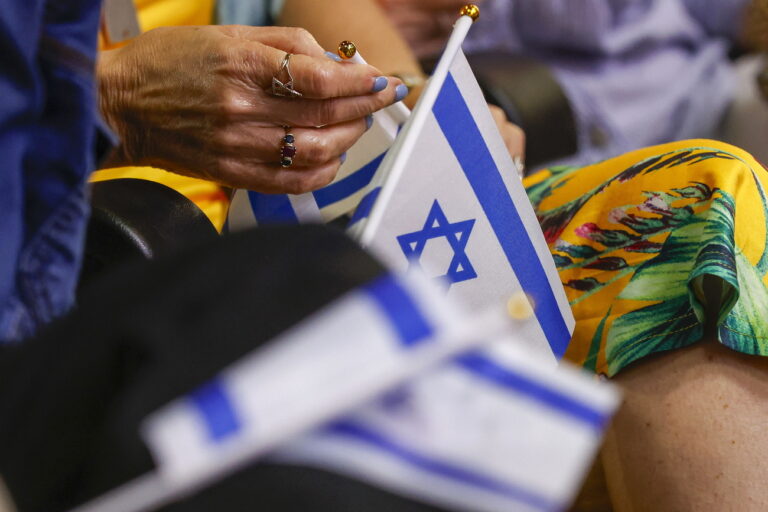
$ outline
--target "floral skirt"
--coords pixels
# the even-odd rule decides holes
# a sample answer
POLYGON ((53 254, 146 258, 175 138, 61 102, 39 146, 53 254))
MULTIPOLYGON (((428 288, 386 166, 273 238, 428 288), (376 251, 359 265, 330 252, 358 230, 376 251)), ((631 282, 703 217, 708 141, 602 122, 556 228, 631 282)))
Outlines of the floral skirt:
POLYGON ((727 144, 706 140, 693 140, 662 145, 637 151, 584 168, 555 167, 527 177, 524 184, 536 210, 576 318, 576 328, 565 358, 594 372, 613 376, 628 364, 650 354, 682 347, 703 339, 705 319, 704 275, 711 275, 723 282, 716 329, 721 343, 735 350, 752 355, 768 355, 768 171, 746 152, 727 144))

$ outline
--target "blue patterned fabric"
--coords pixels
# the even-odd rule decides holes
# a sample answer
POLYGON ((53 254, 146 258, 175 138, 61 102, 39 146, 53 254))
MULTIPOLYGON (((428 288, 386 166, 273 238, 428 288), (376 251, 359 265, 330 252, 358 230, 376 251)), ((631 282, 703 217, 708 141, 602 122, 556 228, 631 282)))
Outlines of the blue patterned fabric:
POLYGON ((0 140, 0 320, 0 343, 18 341, 30 335, 41 325, 64 313, 72 306, 81 259, 88 204, 86 198, 86 178, 93 168, 96 106, 93 76, 101 0, 26 0, 4 3, 0 13, 0 140))

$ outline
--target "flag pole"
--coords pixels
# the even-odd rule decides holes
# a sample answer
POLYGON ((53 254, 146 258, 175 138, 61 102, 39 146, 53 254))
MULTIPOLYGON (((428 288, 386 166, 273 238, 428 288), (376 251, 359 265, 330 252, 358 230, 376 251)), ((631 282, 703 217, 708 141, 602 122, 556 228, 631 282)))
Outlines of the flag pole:
POLYGON ((428 81, 407 122, 379 168, 385 171, 379 175, 373 185, 383 187, 363 230, 357 238, 363 247, 369 246, 383 216, 385 207, 388 203, 415 147, 416 137, 408 136, 412 133, 418 133, 423 127, 429 116, 455 57, 461 48, 471 26, 479 17, 479 8, 471 3, 460 9, 460 17, 456 22, 448 42, 435 70, 428 81))

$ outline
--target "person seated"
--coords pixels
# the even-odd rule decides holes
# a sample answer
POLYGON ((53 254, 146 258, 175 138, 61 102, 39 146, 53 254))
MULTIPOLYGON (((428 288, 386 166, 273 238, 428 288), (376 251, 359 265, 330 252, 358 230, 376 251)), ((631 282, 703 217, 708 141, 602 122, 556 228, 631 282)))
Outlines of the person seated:
POLYGON ((616 511, 674 511, 765 510, 768 496, 758 482, 768 447, 754 427, 768 420, 765 404, 768 382, 768 286, 768 170, 747 153, 727 144, 709 140, 690 140, 646 148, 587 167, 555 167, 524 179, 576 318, 576 329, 564 358, 622 385, 625 400, 607 437, 602 456, 611 497, 616 511))
MULTIPOLYGON (((239 153, 248 158, 255 151, 266 157, 269 150, 246 147, 252 142, 254 146, 264 143, 242 130, 236 143, 234 132, 245 126, 253 128, 252 119, 242 119, 224 132, 226 108, 213 109, 214 103, 203 106, 190 104, 187 100, 194 95, 189 85, 214 78, 219 71, 213 68, 214 60, 203 60, 181 51, 171 54, 174 60, 153 58, 163 54, 162 45, 175 45, 176 31, 189 24, 210 24, 213 20, 213 2, 209 0, 186 1, 180 8, 177 0, 146 0, 136 3, 140 24, 147 32, 120 46, 103 44, 98 70, 102 111, 107 121, 122 139, 127 129, 133 131, 145 141, 163 147, 170 143, 174 145, 162 159, 138 159, 145 167, 125 167, 125 158, 114 158, 104 163, 115 168, 98 170, 91 181, 131 177, 156 181, 177 190, 200 207, 219 231, 223 228, 229 203, 228 191, 221 187, 244 188, 261 192, 290 192, 289 188, 276 188, 252 179, 235 181, 196 170, 204 163, 200 153, 228 151, 231 159, 236 160, 239 153), (188 62, 196 71, 196 83, 176 72, 179 64, 188 62), (210 136, 232 137, 226 144, 238 144, 237 150, 210 147, 214 142, 210 136), (180 127, 179 116, 184 113, 184 132, 196 134, 182 143, 180 131, 173 137, 168 137, 180 127), (209 108, 206 116, 190 115, 193 108, 209 108)), ((332 16, 317 2, 287 2, 279 20, 282 25, 302 27, 320 36, 319 44, 325 48, 336 48, 346 33, 364 37, 362 48, 370 49, 370 62, 378 68, 410 76, 422 72, 406 44, 392 27, 373 0, 360 0, 350 9, 332 16), (370 26, 379 27, 377 40, 370 40, 370 26)), ((492 107, 494 117, 511 153, 522 162, 524 155, 524 136, 520 129, 508 121, 500 108, 492 107)), ((295 143, 300 160, 317 152, 301 137, 295 143)), ((284 43, 292 53, 302 54, 304 48, 298 41, 295 47, 287 39, 284 43)), ((414 88, 404 99, 412 107, 421 88, 414 88)), ((326 183, 314 182, 298 190, 307 191, 319 188, 326 183)), ((264 5, 254 3, 242 7, 262 13, 264 5)), ((277 161, 279 150, 276 144, 270 156, 277 161)), ((249 30, 231 27, 224 30, 249 30)), ((225 10, 230 3, 219 7, 225 10)))
MULTIPOLYGON (((765 11, 760 0, 493 0, 478 2, 483 13, 464 44, 466 53, 500 51, 531 58, 548 66, 563 89, 576 118, 579 150, 575 155, 545 165, 585 165, 653 144, 700 137, 719 138, 721 124, 734 97, 736 73, 728 52, 734 49, 753 49, 765 11)), ((450 33, 452 17, 464 2, 460 0, 377 0, 420 58, 437 54, 450 33)))

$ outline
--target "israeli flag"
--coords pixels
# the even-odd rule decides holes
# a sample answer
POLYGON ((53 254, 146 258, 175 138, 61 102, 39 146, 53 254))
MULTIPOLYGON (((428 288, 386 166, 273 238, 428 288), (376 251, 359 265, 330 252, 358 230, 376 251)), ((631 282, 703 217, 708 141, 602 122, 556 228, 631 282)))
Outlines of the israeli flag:
POLYGON ((408 118, 410 111, 400 102, 373 114, 373 122, 370 129, 363 135, 347 153, 347 158, 333 182, 327 186, 313 192, 298 195, 278 194, 266 194, 240 189, 235 192, 229 209, 227 225, 229 231, 233 232, 251 228, 257 225, 274 224, 327 223, 354 211, 360 201, 368 192, 372 181, 386 153, 396 138, 399 128, 408 118))
POLYGON ((448 295, 459 299, 475 311, 490 307, 502 307, 512 295, 522 292, 528 296, 538 321, 532 322, 523 335, 540 351, 560 359, 566 350, 575 324, 565 293, 533 209, 479 87, 460 47, 472 20, 463 16, 457 24, 441 60, 408 121, 401 131, 395 146, 387 155, 371 191, 361 202, 351 220, 350 233, 398 272, 419 269, 445 282, 448 295))
POLYGON ((203 487, 295 437, 321 425, 399 385, 443 361, 477 347, 490 337, 509 328, 508 318, 475 316, 470 318, 460 309, 451 304, 429 280, 419 276, 397 277, 388 274, 347 295, 224 370, 211 381, 153 413, 143 423, 142 436, 154 458, 158 469, 80 508, 78 512, 128 512, 147 510, 203 487))
POLYGON ((618 404, 618 395, 612 386, 604 385, 569 367, 555 367, 520 347, 517 337, 505 336, 494 341, 488 349, 463 355, 310 434, 294 440, 269 457, 280 462, 315 466, 363 480, 390 491, 451 510, 482 512, 553 511, 567 510, 574 498, 599 446, 603 431, 618 404))

